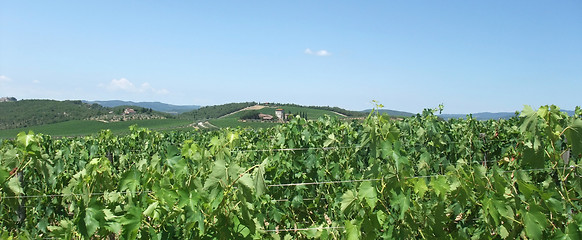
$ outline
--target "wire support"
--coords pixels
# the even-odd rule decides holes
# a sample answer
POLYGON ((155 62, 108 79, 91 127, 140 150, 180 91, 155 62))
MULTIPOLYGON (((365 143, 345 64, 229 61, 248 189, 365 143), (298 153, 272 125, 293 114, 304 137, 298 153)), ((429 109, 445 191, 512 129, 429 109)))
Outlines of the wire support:
POLYGON ((28 195, 12 196, 8 196, 0 197, 0 199, 18 199, 23 198, 21 199, 30 198, 48 198, 57 197, 78 196, 87 196, 91 197, 96 196, 102 196, 106 194, 116 193, 123 194, 137 194, 146 193, 150 193, 153 191, 140 191, 134 192, 126 191, 124 192, 102 192, 98 193, 82 194, 77 193, 63 194, 58 194, 38 195, 28 195))
POLYGON ((293 151, 299 151, 318 150, 322 150, 324 151, 342 149, 351 149, 361 147, 361 146, 356 145, 358 146, 344 147, 319 147, 299 148, 289 148, 269 149, 234 149, 230 151, 232 152, 272 152, 293 151))
POLYGON ((311 228, 300 228, 282 229, 263 229, 264 231, 269 232, 290 232, 305 231, 316 230, 335 229, 345 229, 345 227, 315 227, 311 228))
POLYGON ((280 187, 297 186, 314 185, 331 184, 346 183, 361 182, 374 181, 378 181, 382 179, 363 179, 361 180, 346 180, 334 181, 314 182, 293 183, 277 184, 267 185, 267 187, 280 187))
MULTIPOLYGON (((321 199, 325 199, 323 198, 304 198, 306 199, 302 199, 302 201, 315 201, 321 199)), ((275 199, 277 200, 273 200, 271 201, 278 202, 285 202, 292 201, 292 199, 275 199)))

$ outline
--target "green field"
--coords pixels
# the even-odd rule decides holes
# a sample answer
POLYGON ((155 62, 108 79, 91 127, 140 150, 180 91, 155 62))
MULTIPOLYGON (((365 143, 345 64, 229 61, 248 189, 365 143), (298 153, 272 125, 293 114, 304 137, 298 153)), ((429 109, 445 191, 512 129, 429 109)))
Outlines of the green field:
POLYGON ((223 118, 221 119, 216 119, 208 121, 211 123, 211 124, 220 128, 228 128, 226 127, 234 128, 238 127, 245 128, 249 127, 250 128, 263 128, 272 127, 281 123, 271 122, 260 122, 256 121, 256 122, 253 121, 241 122, 237 119, 239 118, 223 118))
POLYGON ((129 126, 136 125, 154 130, 180 129, 185 127, 192 122, 191 121, 182 119, 152 119, 148 120, 139 120, 115 122, 108 123, 96 121, 84 120, 74 120, 65 122, 20 128, 12 129, 0 130, 0 138, 14 138, 20 132, 25 132, 32 131, 36 133, 41 133, 56 136, 70 136, 91 135, 97 133, 102 130, 109 129, 115 134, 123 134, 129 132, 129 126))
POLYGON ((248 121, 244 122, 238 121, 242 116, 249 111, 256 111, 260 113, 272 115, 276 118, 275 114, 275 110, 279 108, 283 108, 286 114, 296 114, 303 113, 307 115, 307 119, 315 120, 326 115, 334 117, 343 118, 343 117, 333 112, 326 110, 315 109, 306 107, 287 106, 283 107, 267 107, 257 110, 251 110, 241 111, 221 118, 209 120, 211 124, 220 128, 224 128, 229 127, 233 128, 238 127, 247 128, 245 127, 256 128, 261 128, 272 127, 281 123, 265 121, 264 122, 258 121, 248 121))

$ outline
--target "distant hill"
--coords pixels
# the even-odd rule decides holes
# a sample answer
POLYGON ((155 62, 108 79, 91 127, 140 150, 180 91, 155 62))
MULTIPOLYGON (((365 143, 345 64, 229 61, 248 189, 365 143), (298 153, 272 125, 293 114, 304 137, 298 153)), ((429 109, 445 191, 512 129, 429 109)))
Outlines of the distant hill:
MULTIPOLYGON (((375 112, 378 112, 382 114, 386 114, 392 117, 409 117, 414 116, 417 114, 408 112, 394 110, 384 109, 376 109, 375 112)), ((371 109, 366 109, 368 110, 364 110, 361 112, 369 113, 373 110, 371 109)))
MULTIPOLYGON (((499 112, 495 113, 489 112, 482 112, 480 113, 475 113, 471 114, 473 118, 477 119, 478 120, 484 120, 495 119, 493 120, 502 119, 508 119, 512 117, 517 113, 513 112, 499 112)), ((446 120, 454 118, 466 118, 468 114, 440 114, 438 116, 446 120)))
MULTIPOLYGON (((519 116, 519 111, 515 112, 494 112, 496 113, 489 112, 485 112, 475 113, 471 114, 473 118, 477 119, 478 120, 488 120, 492 119, 496 120, 501 119, 508 119, 515 116, 519 116)), ((453 118, 466 118, 468 114, 440 114, 438 116, 446 120, 453 118)), ((574 115, 574 111, 566 110, 562 110, 562 112, 564 112, 571 116, 574 115)))
POLYGON ((180 114, 180 117, 188 119, 193 119, 197 120, 206 119, 211 119, 218 118, 222 116, 257 104, 256 102, 244 102, 242 103, 231 103, 219 105, 201 107, 195 110, 194 110, 180 114))
POLYGON ((21 101, 0 102, 0 129, 5 129, 23 127, 61 122, 71 120, 79 120, 108 113, 110 110, 97 104, 88 104, 81 101, 67 101, 45 100, 19 100, 21 101))
POLYGON ((156 119, 173 117, 170 114, 154 111, 149 108, 143 108, 138 106, 132 107, 131 113, 123 114, 126 107, 120 106, 112 108, 102 106, 96 103, 86 103, 79 100, 55 101, 57 100, 18 100, 20 101, 0 102, 0 129, 9 129, 34 126, 63 122, 73 120, 85 120, 110 121, 121 121, 137 119, 156 119))
POLYGON ((147 108, 151 109, 155 111, 163 112, 167 113, 178 114, 198 109, 200 108, 200 106, 194 105, 175 105, 158 102, 138 102, 115 100, 111 100, 107 101, 83 101, 91 104, 96 103, 102 106, 107 107, 130 106, 138 106, 143 108, 147 108))

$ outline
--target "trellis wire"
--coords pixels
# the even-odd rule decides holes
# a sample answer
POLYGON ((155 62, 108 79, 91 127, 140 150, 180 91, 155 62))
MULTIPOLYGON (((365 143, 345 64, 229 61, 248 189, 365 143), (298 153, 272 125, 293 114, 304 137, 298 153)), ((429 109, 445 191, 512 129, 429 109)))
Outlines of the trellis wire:
MULTIPOLYGON (((140 191, 134 192, 126 191, 124 192, 105 192, 85 194, 72 193, 70 194, 60 194, 38 195, 7 196, 0 198, 1 199, 28 198, 39 198, 54 197, 77 196, 82 196, 86 195, 93 196, 100 196, 109 193, 129 193, 133 194, 150 193, 154 191, 140 191)), ((334 181, 312 182, 293 183, 277 184, 265 185, 268 187, 287 187, 294 186, 317 185, 330 184, 351 183, 358 182, 379 181, 383 179, 356 179, 354 180, 342 180, 334 181)), ((539 168, 535 169, 522 169, 501 171, 499 172, 505 173, 523 171, 527 172, 532 171, 559 170, 559 168, 539 168)), ((403 177, 404 179, 419 178, 427 178, 445 176, 449 176, 444 174, 437 174, 433 175, 427 175, 417 176, 403 177)), ((577 165, 571 165, 560 169, 574 169, 578 167, 577 165)))
POLYGON ((281 229, 263 229, 264 231, 269 232, 289 232, 304 231, 315 230, 334 229, 345 229, 345 227, 333 227, 329 226, 331 227, 322 227, 304 228, 299 228, 281 229))

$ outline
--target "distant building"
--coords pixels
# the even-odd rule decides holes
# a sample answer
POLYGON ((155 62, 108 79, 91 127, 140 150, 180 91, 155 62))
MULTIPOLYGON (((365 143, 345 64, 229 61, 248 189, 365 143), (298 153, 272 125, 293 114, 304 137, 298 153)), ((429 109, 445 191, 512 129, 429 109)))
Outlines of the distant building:
POLYGON ((0 102, 16 102, 17 100, 16 98, 12 97, 2 97, 1 99, 0 97, 0 102))
POLYGON ((124 110, 124 114, 127 115, 131 114, 135 114, 137 112, 133 109, 131 108, 127 108, 124 110))
POLYGON ((284 121, 285 119, 285 114, 283 109, 276 109, 275 112, 275 114, 279 119, 284 121))
POLYGON ((273 118, 273 116, 268 114, 261 114, 263 113, 259 114, 259 118, 262 120, 272 120, 273 118))

